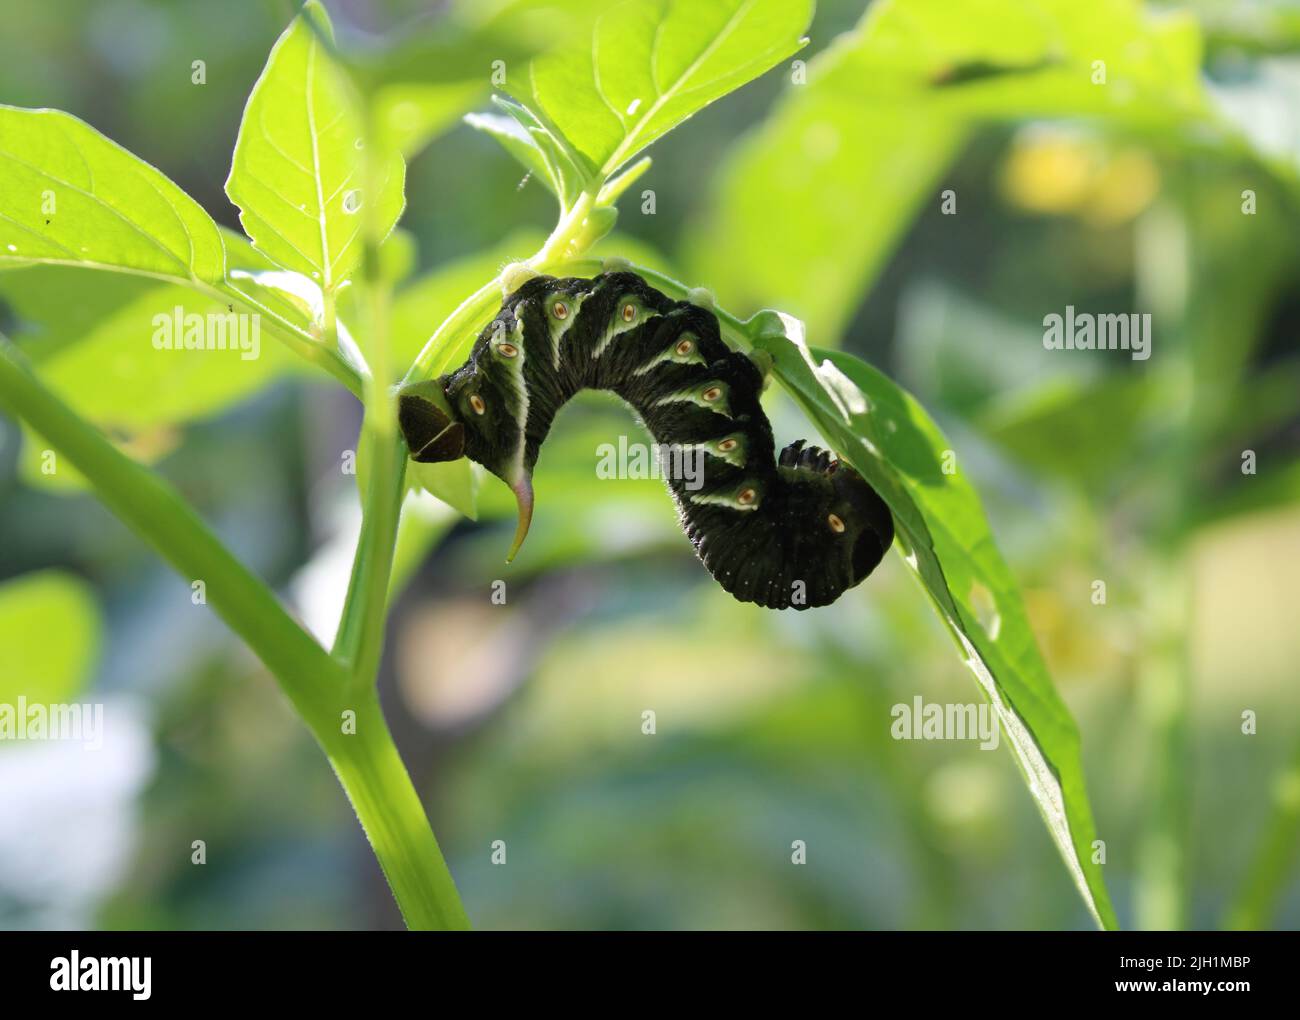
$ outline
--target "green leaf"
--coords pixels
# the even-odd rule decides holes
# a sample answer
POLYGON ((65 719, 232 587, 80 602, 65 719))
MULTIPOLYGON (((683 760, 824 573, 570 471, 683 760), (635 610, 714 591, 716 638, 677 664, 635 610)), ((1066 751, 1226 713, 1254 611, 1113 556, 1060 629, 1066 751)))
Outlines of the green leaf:
MULTIPOLYGON (((228 259, 227 277, 218 289, 227 299, 243 303, 270 318, 281 330, 281 339, 291 339, 290 348, 302 354, 304 349, 324 348, 320 340, 324 331, 324 297, 318 282, 302 274, 282 269, 243 236, 222 228, 228 259)), ((383 245, 386 249, 398 234, 395 230, 383 245)), ((353 352, 344 350, 337 353, 349 360, 353 352)))
POLYGON ((602 0, 453 0, 438 5, 437 10, 403 24, 400 34, 372 45, 364 45, 348 55, 355 79, 372 95, 391 85, 446 85, 476 81, 486 85, 500 60, 505 66, 524 65, 534 54, 578 33, 585 33, 607 4, 602 0))
POLYGON ((470 113, 465 115, 464 120, 468 125, 493 137, 552 193, 558 197, 559 189, 549 164, 538 145, 527 130, 512 116, 490 113, 470 113))
POLYGON ((549 144, 544 150, 542 139, 551 137, 523 107, 494 96, 494 102, 510 115, 470 113, 464 117, 466 123, 496 139, 512 156, 541 182, 561 203, 561 208, 568 208, 587 181, 586 177, 579 174, 576 167, 566 154, 560 153, 563 158, 555 158, 551 153, 557 151, 549 144), (566 181, 566 169, 571 170, 566 181))
POLYGON ((34 267, 0 276, 0 295, 20 320, 11 333, 15 342, 34 360, 46 385, 77 408, 79 414, 103 427, 132 432, 202 419, 261 389, 274 378, 298 365, 285 348, 272 341, 254 315, 232 315, 227 305, 184 286, 63 268, 34 267), (225 341, 227 349, 184 349, 186 328, 202 325, 204 342, 225 341), (68 293, 77 294, 77 303, 68 302, 68 293))
POLYGON ((509 116, 469 114, 465 119, 468 124, 495 137, 525 168, 536 174, 541 182, 559 200, 562 213, 572 208, 583 191, 592 188, 597 182, 595 169, 588 160, 548 128, 526 107, 499 96, 493 96, 493 102, 509 116))
POLYGON ((894 108, 874 109, 808 88, 808 94, 740 147, 723 172, 711 211, 687 237, 687 260, 696 279, 707 280, 722 302, 737 308, 783 307, 807 321, 810 334, 830 344, 841 335, 866 289, 964 141, 965 133, 945 119, 910 118, 894 108))
MULTIPOLYGON (((183 438, 177 427, 217 414, 298 368, 300 363, 285 347, 273 341, 263 318, 230 317, 230 304, 183 285, 94 270, 35 265, 0 275, 0 306, 13 321, 10 331, 14 343, 32 360, 46 385, 108 433, 117 446, 140 462, 151 463, 171 452, 183 438), (186 317, 202 317, 206 340, 238 339, 242 321, 247 350, 158 349, 153 341, 184 336, 186 317), (177 308, 181 309, 181 331, 176 330, 177 308)), ((86 481, 64 458, 46 459, 46 440, 25 428, 19 463, 20 476, 29 484, 57 491, 81 491, 86 481)))
POLYGON ((28 574, 0 584, 0 703, 14 704, 19 695, 34 703, 55 704, 71 702, 90 680, 100 640, 100 615, 89 585, 74 576, 55 569, 28 574))
MULTIPOLYGON (((807 323, 810 334, 829 343, 840 336, 862 293, 965 140, 966 131, 947 117, 919 117, 892 105, 866 104, 844 96, 837 72, 861 50, 871 51, 870 14, 856 33, 843 36, 811 63, 808 84, 791 88, 773 116, 733 151, 717 178, 711 212, 688 233, 686 249, 693 276, 708 281, 723 303, 738 308, 772 306, 787 309, 807 323)), ((884 10, 877 22, 903 11, 896 7, 884 10)))
POLYGON ((422 463, 412 462, 408 469, 411 482, 462 515, 474 520, 478 518, 477 501, 480 479, 480 473, 469 459, 463 457, 453 461, 437 463, 422 463))
POLYGON ((780 307, 800 317, 820 343, 835 344, 867 289, 923 202, 940 203, 939 180, 978 123, 1039 117, 1094 116, 1103 128, 1168 128, 1201 118, 1205 110, 1199 82, 1199 47, 1194 20, 1148 15, 1135 0, 1104 0, 1084 6, 1068 0, 977 0, 962 18, 954 17, 949 0, 910 0, 906 3, 873 3, 857 28, 841 37, 809 64, 807 84, 793 87, 761 129, 738 146, 718 176, 712 211, 688 235, 688 261, 694 276, 709 281, 723 303, 736 308, 780 307), (1105 84, 1093 84, 1094 60, 1105 61, 1105 84))
POLYGON ((1117 926, 1099 866, 1092 863, 1094 828, 1084 783, 1077 726, 1054 688, 1034 638, 1016 581, 1000 555, 974 489, 963 476, 959 459, 954 474, 943 470, 950 446, 919 404, 878 371, 849 355, 808 349, 794 321, 784 317, 786 336, 767 331, 754 344, 774 357, 774 370, 830 443, 881 493, 893 512, 901 552, 939 612, 984 693, 998 712, 1000 723, 1069 872, 1094 919, 1108 929, 1117 926))
POLYGON ((751 81, 800 49, 812 12, 812 0, 634 0, 613 6, 596 23, 591 34, 575 34, 570 42, 532 60, 528 77, 511 74, 507 86, 512 95, 541 116, 593 169, 602 182, 655 140, 715 100, 751 81))
POLYGON ((946 0, 914 0, 868 11, 862 41, 837 70, 839 89, 860 100, 922 104, 933 113, 992 120, 1072 116, 1104 116, 1108 122, 1165 126, 1184 117, 1199 118, 1208 111, 1200 79, 1201 45, 1198 21, 1188 12, 1150 12, 1137 0, 1097 0, 1085 7, 1067 0, 977 0, 967 18, 955 19, 946 0))
POLYGON ((225 253, 217 227, 205 211, 164 175, 68 113, 54 110, 28 110, 0 105, 0 267, 36 263, 93 267, 188 282, 216 283, 224 276, 225 253))
POLYGON ((240 126, 226 192, 240 210, 240 221, 255 245, 281 267, 308 276, 331 295, 356 266, 362 252, 362 217, 358 215, 362 202, 376 202, 383 235, 394 227, 404 207, 404 162, 395 150, 385 162, 378 196, 362 195, 360 187, 363 137, 362 122, 342 70, 328 51, 333 32, 323 6, 311 0, 277 41, 250 96, 240 126))

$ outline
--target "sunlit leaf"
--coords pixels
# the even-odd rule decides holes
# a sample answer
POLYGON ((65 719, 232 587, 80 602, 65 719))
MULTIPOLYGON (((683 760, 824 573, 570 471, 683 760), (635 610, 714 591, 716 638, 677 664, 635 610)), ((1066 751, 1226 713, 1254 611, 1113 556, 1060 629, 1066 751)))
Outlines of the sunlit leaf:
POLYGON ((900 550, 939 612, 984 693, 998 712, 1000 723, 1067 868, 1094 918, 1108 929, 1116 924, 1099 866, 1092 863, 1094 828, 1083 779, 1078 730, 1052 683, 1030 627, 1016 580, 1000 555, 973 487, 963 474, 960 460, 922 408, 884 375, 850 355, 808 349, 800 339, 768 334, 755 342, 774 357, 776 373, 832 445, 879 491, 894 513, 900 550))
POLYGON ((28 110, 0 105, 0 266, 34 263, 92 267, 177 280, 217 283, 224 275, 225 255, 218 229, 206 212, 164 175, 75 117, 57 110, 28 110))
POLYGON ((333 36, 324 7, 312 0, 278 40, 249 98, 240 127, 226 193, 240 209, 240 221, 255 245, 282 267, 306 275, 331 293, 348 277, 362 254, 362 202, 377 202, 378 220, 385 235, 396 223, 404 207, 404 161, 395 152, 386 160, 378 195, 362 194, 363 131, 360 117, 341 71, 324 43, 333 36))
POLYGON ((1165 129, 1208 124, 1199 71, 1200 44, 1193 19, 1148 14, 1136 0, 1106 0, 1085 6, 1066 0, 1025 0, 1009 7, 1003 0, 975 0, 956 18, 948 0, 911 0, 905 3, 872 3, 859 26, 821 53, 807 68, 808 84, 792 86, 774 115, 736 149, 717 179, 716 202, 688 239, 689 265, 732 308, 781 307, 801 317, 818 343, 836 344, 867 289, 922 204, 947 202, 955 223, 962 213, 962 197, 940 195, 939 180, 977 123, 1044 117, 1094 117, 1104 128, 1165 129))
POLYGON ((20 320, 10 337, 36 361, 43 381, 87 419, 104 426, 131 432, 201 419, 260 389, 276 376, 298 365, 288 351, 265 335, 257 316, 232 313, 228 306, 184 286, 112 276, 85 270, 34 267, 0 275, 0 295, 20 320), (185 348, 187 334, 210 348, 185 348), (68 302, 69 292, 78 295, 78 302, 68 302))
POLYGON ((480 475, 475 465, 467 458, 462 457, 456 460, 436 463, 412 463, 408 469, 410 483, 432 495, 452 509, 471 519, 477 519, 477 497, 480 475))
POLYGON ((913 0, 868 12, 862 41, 836 70, 837 86, 854 97, 924 104, 935 112, 984 119, 1100 115, 1133 123, 1168 123, 1181 117, 1199 117, 1207 112, 1200 76, 1201 43, 1197 21, 1186 13, 1153 13, 1137 0, 1097 0, 1085 8, 1068 0, 1022 0, 1011 6, 1003 0, 972 0, 959 20, 942 0, 913 0))
POLYGON ((506 67, 525 66, 531 57, 565 38, 586 31, 604 5, 600 0, 466 0, 443 5, 406 25, 392 37, 348 55, 357 80, 370 92, 379 129, 405 157, 413 156, 485 98, 506 67))
POLYGON ((558 130, 560 138, 589 163, 603 181, 658 138, 712 102, 752 80, 798 50, 812 14, 812 0, 633 0, 611 7, 597 22, 591 35, 575 33, 569 42, 533 60, 528 75, 511 71, 507 87, 514 97, 532 108, 558 130))
MULTIPOLYGON (((7 334, 35 364, 45 383, 137 460, 150 463, 172 451, 184 439, 180 427, 215 415, 287 374, 299 370, 302 363, 270 337, 256 313, 231 313, 231 305, 182 285, 92 270, 37 265, 0 275, 0 305, 11 320, 7 334), (186 329, 201 323, 203 345, 225 342, 226 349, 184 348, 186 329)), ((44 440, 25 429, 18 468, 26 483, 56 490, 78 491, 86 487, 82 476, 63 458, 48 459, 44 440)))
POLYGON ((469 114, 464 119, 469 125, 493 137, 552 193, 560 200, 562 208, 567 208, 588 182, 587 176, 582 174, 562 150, 556 147, 552 137, 525 108, 496 96, 493 100, 508 114, 469 114))

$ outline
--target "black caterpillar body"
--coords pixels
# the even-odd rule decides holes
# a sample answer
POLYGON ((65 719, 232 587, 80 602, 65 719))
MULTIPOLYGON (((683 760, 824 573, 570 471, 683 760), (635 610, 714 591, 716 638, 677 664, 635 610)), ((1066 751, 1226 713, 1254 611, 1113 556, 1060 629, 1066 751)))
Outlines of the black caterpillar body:
POLYGON ((669 299, 632 272, 613 272, 592 279, 533 277, 515 290, 476 341, 466 363, 448 376, 402 391, 399 404, 400 423, 413 458, 424 463, 468 456, 511 485, 520 503, 520 521, 511 557, 524 539, 532 513, 532 471, 558 409, 582 388, 610 389, 634 408, 658 444, 697 453, 703 471, 688 480, 671 473, 668 483, 684 529, 709 572, 735 598, 772 608, 804 608, 829 604, 872 572, 893 541, 893 522, 886 504, 855 470, 823 451, 796 441, 776 456, 771 428, 760 403, 764 375, 750 357, 730 349, 721 338, 717 318, 704 307, 669 299))

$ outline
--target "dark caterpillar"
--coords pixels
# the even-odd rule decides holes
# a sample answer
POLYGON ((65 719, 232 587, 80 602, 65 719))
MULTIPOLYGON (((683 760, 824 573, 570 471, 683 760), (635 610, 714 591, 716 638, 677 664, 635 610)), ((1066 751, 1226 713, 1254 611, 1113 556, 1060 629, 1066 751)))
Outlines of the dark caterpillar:
POLYGON ((399 403, 400 423, 413 459, 423 463, 470 457, 511 486, 519 502, 519 524, 509 560, 521 545, 532 517, 532 470, 558 409, 582 388, 610 389, 633 407, 658 443, 698 454, 702 475, 688 480, 673 473, 668 482, 685 531, 707 569, 734 598, 773 608, 828 605, 874 570, 893 540, 893 521, 884 500, 848 465, 798 440, 775 457, 772 431, 759 401, 764 375, 751 358, 730 349, 721 338, 716 316, 701 306, 669 299, 631 272, 613 272, 592 279, 532 277, 514 291, 476 341, 466 363, 448 376, 403 390, 399 403))

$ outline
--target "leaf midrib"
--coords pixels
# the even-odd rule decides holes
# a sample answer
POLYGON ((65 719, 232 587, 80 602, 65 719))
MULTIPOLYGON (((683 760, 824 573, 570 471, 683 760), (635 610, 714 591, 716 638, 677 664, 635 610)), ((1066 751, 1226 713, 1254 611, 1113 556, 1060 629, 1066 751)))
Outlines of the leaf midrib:
POLYGON ((322 290, 328 292, 333 289, 332 278, 333 266, 329 248, 327 222, 321 178, 320 158, 314 111, 314 72, 317 44, 314 37, 309 38, 304 96, 311 146, 314 188, 316 192, 321 251, 322 290))

